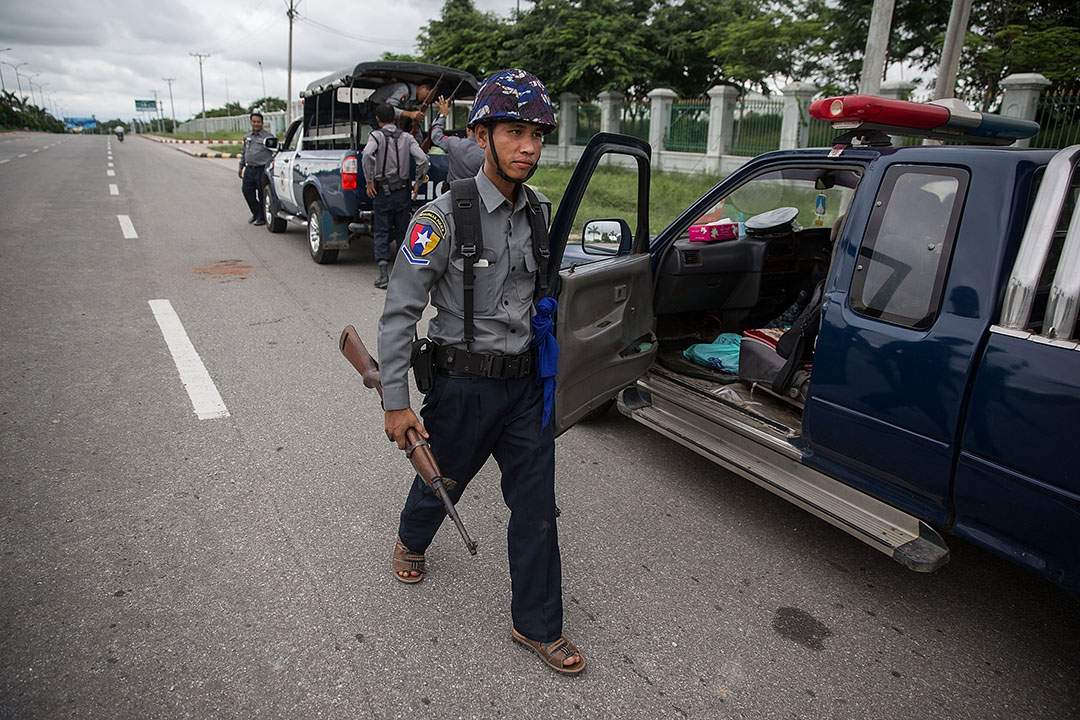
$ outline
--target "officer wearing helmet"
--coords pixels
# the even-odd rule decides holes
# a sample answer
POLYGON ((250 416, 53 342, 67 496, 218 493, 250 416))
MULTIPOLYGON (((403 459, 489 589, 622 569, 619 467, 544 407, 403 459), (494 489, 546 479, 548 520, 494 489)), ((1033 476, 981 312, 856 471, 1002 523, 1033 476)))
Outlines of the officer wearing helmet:
MULTIPOLYGON (((539 79, 522 69, 507 69, 490 76, 479 88, 468 123, 486 157, 476 177, 453 182, 449 191, 415 214, 392 272, 379 328, 379 348, 386 435, 405 450, 407 429, 414 428, 427 439, 443 473, 458 484, 448 493, 455 504, 489 457, 494 457, 501 471, 501 488, 509 510, 508 547, 512 595, 512 637, 561 673, 579 673, 586 660, 562 634, 562 585, 554 490, 554 438, 550 415, 558 353, 550 333, 554 301, 547 297, 547 232, 551 203, 524 184, 537 168, 544 135, 557 127, 547 91, 539 79), (411 364, 423 399, 419 419, 411 408, 407 374, 411 364), (428 324, 428 337, 414 342, 416 327, 429 300, 437 312, 428 324)), ((402 510, 392 564, 395 579, 415 584, 425 577, 424 555, 446 514, 441 502, 417 475, 402 510)))

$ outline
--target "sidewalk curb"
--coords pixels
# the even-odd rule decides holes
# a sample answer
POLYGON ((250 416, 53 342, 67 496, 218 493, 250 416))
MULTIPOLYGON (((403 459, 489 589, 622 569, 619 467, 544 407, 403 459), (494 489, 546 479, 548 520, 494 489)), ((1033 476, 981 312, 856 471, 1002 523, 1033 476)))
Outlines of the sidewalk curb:
MULTIPOLYGON (((147 134, 140 134, 136 136, 164 144, 173 149, 193 157, 204 158, 227 159, 238 159, 242 156, 241 153, 227 153, 204 151, 198 151, 194 148, 185 147, 179 144, 172 144, 158 137, 147 134)), ((235 141, 213 141, 216 142, 224 142, 228 144, 239 144, 235 141)))

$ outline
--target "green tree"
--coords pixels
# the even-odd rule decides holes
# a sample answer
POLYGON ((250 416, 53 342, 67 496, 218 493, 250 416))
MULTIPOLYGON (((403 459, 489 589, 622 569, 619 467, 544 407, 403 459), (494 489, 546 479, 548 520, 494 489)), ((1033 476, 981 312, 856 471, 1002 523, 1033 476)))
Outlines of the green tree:
POLYGON ((653 62, 653 33, 649 23, 652 0, 539 0, 527 11, 520 14, 509 30, 503 56, 507 65, 518 65, 539 74, 552 95, 570 90, 590 99, 605 90, 644 92, 650 90, 653 62))
POLYGON ((271 112, 282 111, 286 109, 286 104, 284 100, 277 97, 267 96, 253 101, 247 110, 248 113, 253 112, 258 109, 264 112, 271 112))
POLYGON ((493 72, 506 66, 501 53, 507 25, 492 13, 487 13, 477 10, 472 0, 445 0, 439 19, 431 20, 421 31, 417 39, 419 58, 423 61, 455 68, 469 72, 481 80, 493 72))

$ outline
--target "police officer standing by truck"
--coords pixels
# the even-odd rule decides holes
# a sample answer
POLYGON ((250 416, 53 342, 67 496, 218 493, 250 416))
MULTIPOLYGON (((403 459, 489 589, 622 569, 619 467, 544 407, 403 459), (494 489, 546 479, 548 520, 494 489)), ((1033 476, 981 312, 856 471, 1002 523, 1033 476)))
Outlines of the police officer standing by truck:
MULTIPOLYGON (((518 68, 492 74, 478 90, 468 123, 485 153, 485 163, 475 178, 462 180, 416 214, 395 265, 378 331, 386 435, 404 449, 410 427, 427 439, 443 473, 457 482, 449 496, 456 503, 489 456, 500 466, 504 499, 509 508, 508 547, 512 595, 512 638, 536 652, 545 663, 561 673, 579 673, 586 660, 562 634, 562 584, 554 489, 554 431, 549 417, 554 388, 540 376, 554 376, 551 331, 552 298, 540 297, 546 289, 548 201, 524 185, 539 162, 544 135, 557 125, 547 92, 538 78, 518 68), (424 398, 420 421, 409 405, 408 373, 411 363, 424 398), (430 299, 437 312, 428 325, 430 340, 414 343, 415 327, 430 299)), ((392 565, 395 579, 413 584, 424 579, 424 554, 446 515, 442 501, 416 476, 402 511, 392 565)))
POLYGON ((267 138, 273 137, 273 134, 265 130, 263 116, 259 111, 253 111, 250 116, 251 131, 244 135, 238 175, 242 180, 242 193, 252 214, 248 222, 254 225, 266 225, 263 216, 263 187, 261 179, 265 166, 273 156, 272 151, 266 148, 264 143, 267 138))
POLYGON ((421 150, 414 136, 399 129, 395 124, 394 108, 386 102, 376 107, 376 118, 380 128, 372 131, 361 154, 362 169, 366 180, 366 193, 372 200, 374 253, 380 274, 373 284, 378 288, 387 288, 391 241, 401 242, 409 216, 410 201, 412 196, 410 190, 410 156, 415 160, 418 185, 426 175, 430 160, 421 150))

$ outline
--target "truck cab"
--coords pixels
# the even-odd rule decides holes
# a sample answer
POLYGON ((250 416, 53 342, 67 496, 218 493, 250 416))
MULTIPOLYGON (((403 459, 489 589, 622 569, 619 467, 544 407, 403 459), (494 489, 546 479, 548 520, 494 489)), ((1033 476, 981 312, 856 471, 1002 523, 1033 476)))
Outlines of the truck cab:
MULTIPOLYGON (((283 233, 290 222, 306 228, 311 258, 319 264, 335 263, 340 250, 352 247, 360 238, 370 237, 372 230, 372 204, 367 195, 359 157, 373 126, 374 104, 369 99, 376 90, 389 83, 430 84, 435 88, 433 95, 463 100, 474 97, 478 84, 470 73, 441 66, 412 62, 382 61, 361 63, 312 82, 302 93, 304 115, 290 124, 273 160, 268 164, 263 178, 265 227, 272 233, 283 233)), ((433 151, 428 175, 412 202, 416 210, 443 191, 449 164, 447 156, 433 151)))
MULTIPOLYGON (((903 103, 901 115, 879 114, 873 123, 840 109, 836 147, 775 152, 755 158, 711 190, 654 237, 648 231, 649 146, 640 140, 600 134, 588 146, 552 224, 553 256, 558 260, 569 238, 596 261, 556 269, 560 363, 555 403, 557 429, 561 432, 615 398, 622 413, 811 512, 916 571, 933 571, 948 561, 947 535, 962 536, 1031 568, 1073 593, 1080 592, 1080 473, 1067 451, 1069 428, 1080 426, 1080 346, 1075 322, 1080 296, 1080 179, 1074 171, 1080 146, 1056 152, 1003 147, 1032 129, 1011 120, 936 104, 925 111, 951 124, 926 126, 923 104, 903 103), (576 219, 576 207, 600 161, 636 169, 638 201, 633 215, 576 219), (737 373, 689 361, 686 350, 727 335, 740 339, 737 373), (905 132, 989 145, 891 146, 888 133, 905 132), (694 242, 692 230, 721 220, 740 227, 738 234, 712 242, 694 242), (796 325, 803 333, 796 358, 779 354, 796 325), (776 380, 786 365, 786 383, 776 380)), ((857 95, 850 103, 863 109, 868 99, 857 95)))

